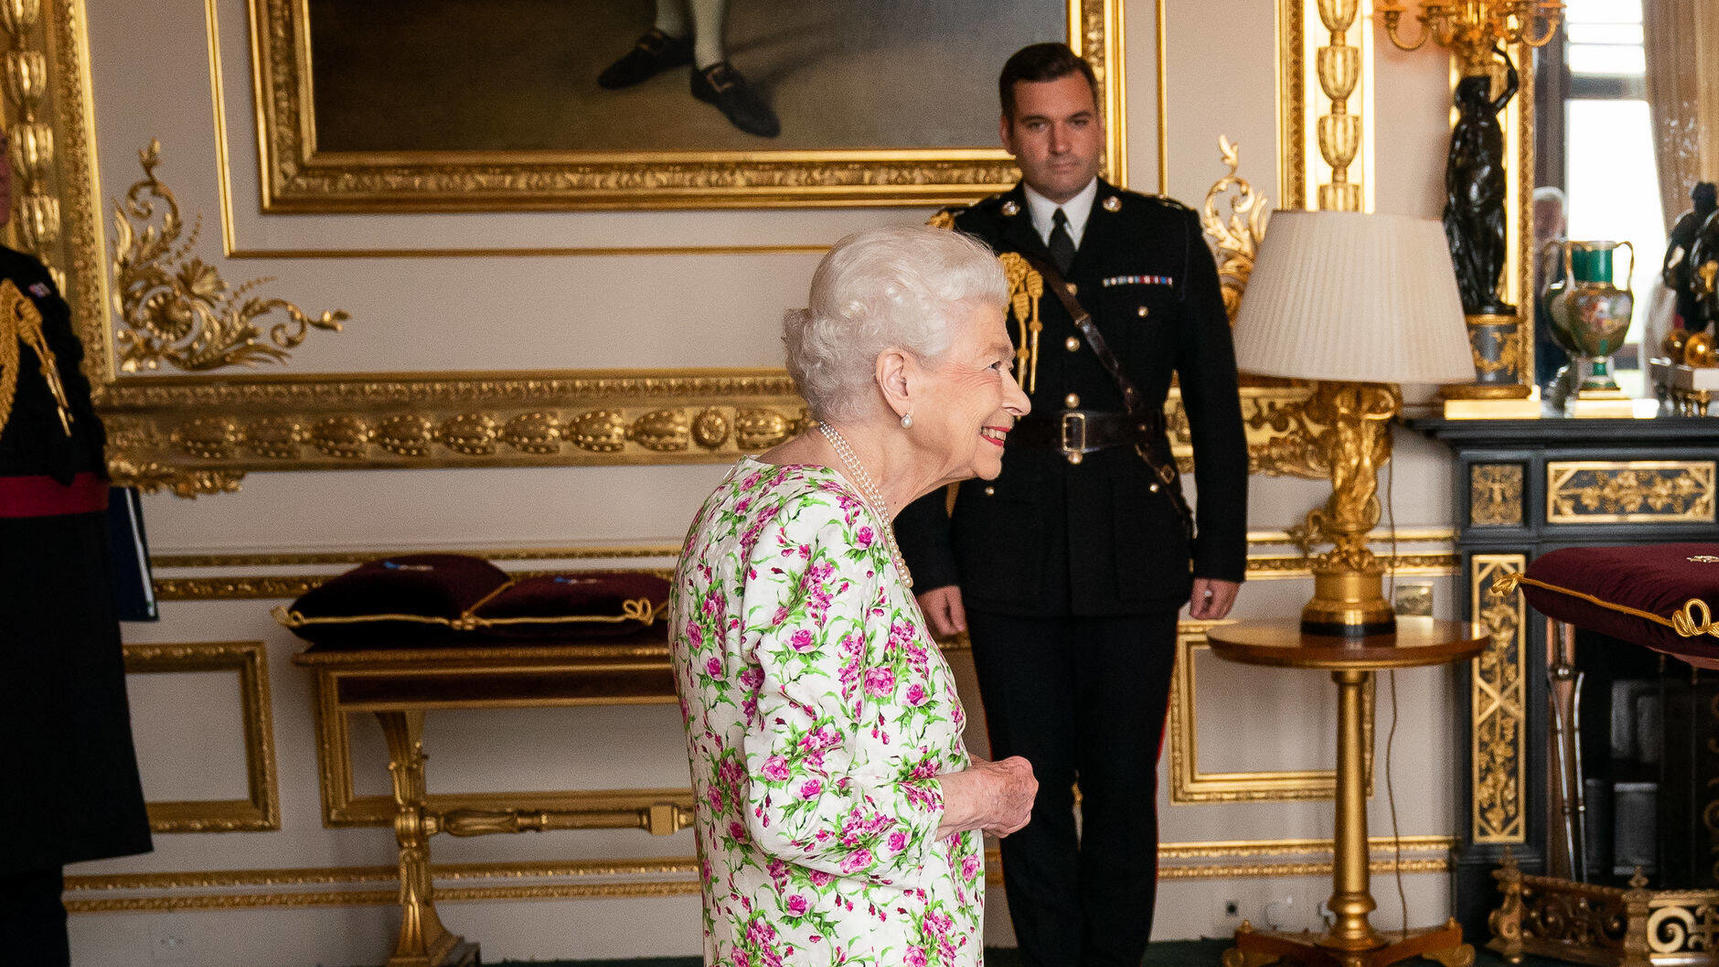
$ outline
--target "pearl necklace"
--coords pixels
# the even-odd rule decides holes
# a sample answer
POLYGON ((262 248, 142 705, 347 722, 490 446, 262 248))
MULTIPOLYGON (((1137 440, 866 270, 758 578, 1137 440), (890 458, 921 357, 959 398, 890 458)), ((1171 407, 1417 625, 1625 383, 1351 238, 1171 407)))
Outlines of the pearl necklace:
POLYGON ((887 505, 873 479, 861 464, 849 443, 833 426, 825 422, 819 422, 818 428, 834 450, 852 476, 860 491, 863 498, 883 524, 883 534, 890 556, 906 587, 912 588, 913 581, 894 536, 892 523, 887 512, 887 505))

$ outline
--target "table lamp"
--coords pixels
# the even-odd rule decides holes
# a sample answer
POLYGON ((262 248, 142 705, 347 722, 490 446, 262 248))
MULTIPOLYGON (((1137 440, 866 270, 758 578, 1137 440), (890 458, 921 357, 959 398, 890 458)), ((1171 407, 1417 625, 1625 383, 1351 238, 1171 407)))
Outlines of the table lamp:
POLYGON ((1439 221, 1405 216, 1335 212, 1281 211, 1272 216, 1233 328, 1238 369, 1248 373, 1316 381, 1305 414, 1319 428, 1314 441, 1329 470, 1333 491, 1323 509, 1310 516, 1334 546, 1312 563, 1316 591, 1301 613, 1304 633, 1360 637, 1395 631, 1395 614, 1382 593, 1382 565, 1368 547, 1368 534, 1380 518, 1376 471, 1391 456, 1390 422, 1401 409, 1400 383, 1439 384, 1470 381, 1474 372, 1459 294, 1444 232, 1439 221))

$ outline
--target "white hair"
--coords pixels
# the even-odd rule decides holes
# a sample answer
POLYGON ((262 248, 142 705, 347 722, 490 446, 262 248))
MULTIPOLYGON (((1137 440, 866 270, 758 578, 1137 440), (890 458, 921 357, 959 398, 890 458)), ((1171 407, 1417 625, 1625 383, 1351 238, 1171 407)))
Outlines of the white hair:
POLYGON ((787 369, 818 420, 854 417, 864 412, 866 398, 875 386, 875 362, 880 353, 894 346, 925 360, 935 360, 947 351, 955 335, 950 327, 964 309, 985 305, 1003 308, 1008 300, 1007 284, 999 261, 984 244, 959 232, 921 226, 893 226, 855 233, 840 240, 824 257, 813 276, 807 307, 788 311, 784 319, 787 369))

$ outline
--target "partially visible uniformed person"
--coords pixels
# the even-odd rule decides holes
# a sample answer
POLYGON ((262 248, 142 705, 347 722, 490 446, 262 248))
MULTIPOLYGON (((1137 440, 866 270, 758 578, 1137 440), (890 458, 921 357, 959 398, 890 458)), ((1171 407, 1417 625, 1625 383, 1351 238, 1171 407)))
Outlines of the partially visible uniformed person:
POLYGON ((1092 69, 1062 44, 1036 44, 1014 54, 1000 73, 1001 137, 1024 175, 1012 190, 936 218, 987 242, 1001 257, 1014 252, 1061 275, 1140 398, 1130 415, 1121 387, 1047 282, 1035 305, 1040 332, 1010 320, 1033 410, 1010 432, 1000 478, 960 484, 950 513, 944 492, 906 507, 896 524, 929 623, 939 634, 969 632, 994 757, 1023 755, 1041 781, 1030 825, 1001 843, 1009 910, 1026 964, 1138 966, 1148 941, 1156 894, 1156 774, 1182 605, 1198 620, 1227 615, 1244 575, 1247 463, 1231 337, 1214 264, 1195 213, 1172 201, 1118 189, 1097 177, 1105 134, 1092 69), (1173 373, 1178 377, 1196 456, 1197 528, 1191 538, 1177 511, 1179 488, 1161 472, 1169 450, 1161 413, 1173 373), (1073 814, 1076 783, 1082 796, 1079 831, 1073 814))
MULTIPOLYGON (((44 265, 29 256, 0 245, 0 938, 6 963, 61 967, 70 963, 61 871, 66 863, 148 852, 151 839, 132 741, 110 561, 103 429, 92 407, 89 384, 79 369, 83 354, 65 304, 44 265)), ((4 137, 0 134, 0 226, 11 212, 11 168, 4 137)))

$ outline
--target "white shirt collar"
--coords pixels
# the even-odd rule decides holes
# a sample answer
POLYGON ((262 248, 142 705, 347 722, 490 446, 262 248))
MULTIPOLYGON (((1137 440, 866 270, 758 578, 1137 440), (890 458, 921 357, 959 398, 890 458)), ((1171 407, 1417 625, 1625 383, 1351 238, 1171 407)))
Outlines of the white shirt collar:
POLYGON ((1097 193, 1097 179, 1093 178, 1082 191, 1060 206, 1037 192, 1029 185, 1022 183, 1029 215, 1035 230, 1047 245, 1053 228, 1053 214, 1058 207, 1062 208, 1068 223, 1068 230, 1076 248, 1080 247, 1088 218, 1097 193))

